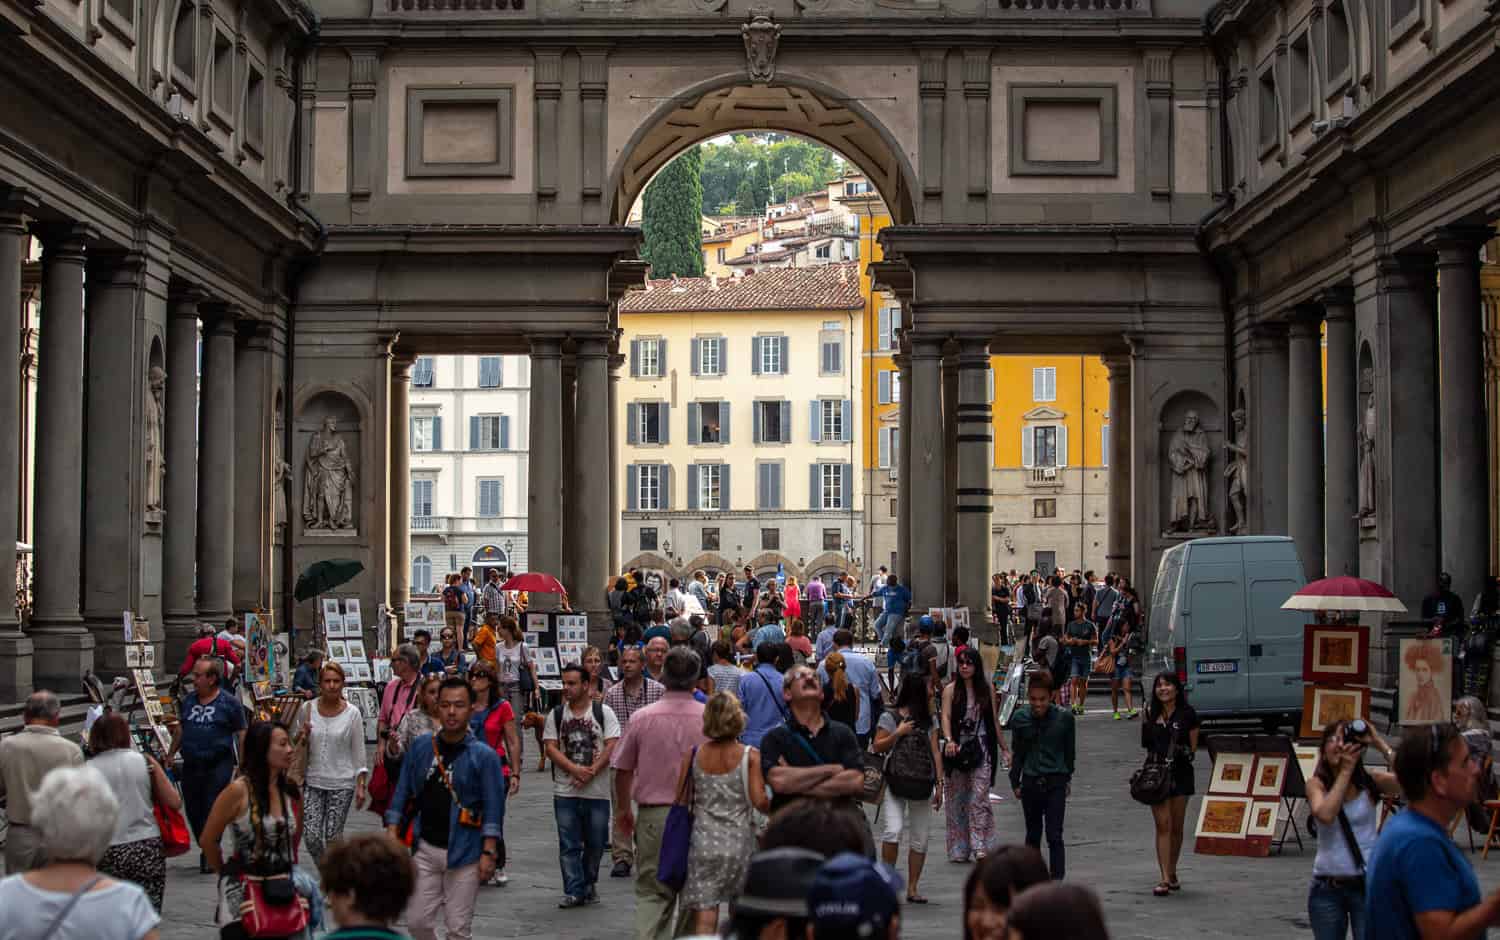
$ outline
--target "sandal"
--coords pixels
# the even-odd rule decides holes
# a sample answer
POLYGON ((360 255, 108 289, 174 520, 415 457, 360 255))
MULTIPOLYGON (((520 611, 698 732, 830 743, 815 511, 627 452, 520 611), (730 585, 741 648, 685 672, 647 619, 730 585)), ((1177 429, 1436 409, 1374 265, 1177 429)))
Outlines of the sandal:
POLYGON ((1170 891, 1176 892, 1181 890, 1181 886, 1180 881, 1173 879, 1167 883, 1170 891))
POLYGON ((1164 881, 1157 884, 1152 890, 1152 894, 1156 897, 1165 897, 1169 895, 1170 891, 1170 884, 1164 881))
POLYGON ((929 902, 925 896, 920 895, 909 894, 905 897, 908 904, 928 904, 929 902))

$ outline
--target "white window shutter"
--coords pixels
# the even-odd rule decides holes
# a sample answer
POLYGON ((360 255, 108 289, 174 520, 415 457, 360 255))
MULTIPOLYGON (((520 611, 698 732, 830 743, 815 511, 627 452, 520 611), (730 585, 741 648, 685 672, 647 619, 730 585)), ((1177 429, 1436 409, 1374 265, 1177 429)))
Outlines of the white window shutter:
POLYGON ((1034 440, 1033 429, 1030 427, 1023 427, 1021 431, 1022 439, 1022 466, 1025 468, 1030 468, 1034 466, 1034 440))
POLYGON ((435 451, 442 451, 442 416, 439 415, 432 418, 431 449, 435 451))
POLYGON ((852 441, 852 401, 848 399, 844 399, 841 405, 841 425, 842 435, 841 440, 846 443, 852 441))
POLYGON ((503 450, 509 450, 511 446, 510 437, 510 416, 502 415, 499 420, 499 447, 503 450))
POLYGON ((995 399, 995 373, 993 367, 987 368, 986 379, 986 394, 988 403, 993 403, 995 399))
POLYGON ((1045 378, 1044 374, 1045 370, 1040 368, 1033 368, 1033 401, 1045 401, 1045 378))
POLYGON ((1057 425, 1057 467, 1068 467, 1068 429, 1066 425, 1057 425))
POLYGON ((1108 469, 1110 456, 1109 452, 1110 432, 1111 426, 1107 424, 1101 426, 1101 466, 1108 469))

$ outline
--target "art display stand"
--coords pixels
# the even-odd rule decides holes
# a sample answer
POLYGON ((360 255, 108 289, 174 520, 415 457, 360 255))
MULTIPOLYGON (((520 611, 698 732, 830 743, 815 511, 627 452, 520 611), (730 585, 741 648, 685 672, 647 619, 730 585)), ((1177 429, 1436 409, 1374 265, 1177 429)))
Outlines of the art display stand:
POLYGON ((1301 846, 1300 836, 1291 817, 1291 799, 1305 796, 1305 783, 1289 736, 1253 734, 1249 735, 1215 735, 1207 737, 1204 745, 1214 763, 1209 785, 1202 801, 1195 834, 1194 852, 1198 854, 1264 857, 1287 840, 1289 831, 1301 846), (1290 828, 1283 826, 1278 840, 1277 824, 1280 813, 1285 812, 1290 828))
POLYGON ((1298 739, 1303 742, 1317 742, 1325 726, 1335 722, 1360 718, 1369 720, 1371 693, 1368 683, 1370 638, 1368 625, 1335 623, 1331 624, 1308 624, 1304 626, 1302 677, 1304 682, 1303 705, 1298 739))
POLYGON ((535 656, 539 688, 545 693, 561 693, 561 666, 581 662, 584 650, 588 647, 588 614, 559 611, 528 611, 522 617, 524 640, 535 656))
POLYGON ((161 761, 170 747, 171 738, 170 723, 175 720, 176 702, 166 704, 155 683, 155 648, 151 642, 149 622, 126 610, 123 615, 125 661, 129 672, 130 685, 122 690, 118 688, 105 698, 105 703, 127 720, 137 748, 161 761))

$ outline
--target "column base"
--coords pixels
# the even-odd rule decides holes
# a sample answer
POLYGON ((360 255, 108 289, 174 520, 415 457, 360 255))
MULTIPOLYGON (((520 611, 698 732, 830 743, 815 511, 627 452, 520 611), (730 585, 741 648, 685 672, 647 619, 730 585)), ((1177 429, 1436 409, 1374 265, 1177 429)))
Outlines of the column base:
POLYGON ((34 644, 30 637, 18 632, 0 634, 0 701, 7 702, 22 701, 34 691, 33 672, 34 644))
MULTIPOLYGON (((116 676, 127 674, 129 667, 125 660, 125 642, 122 623, 118 620, 105 621, 90 619, 86 624, 95 641, 93 672, 102 679, 111 679, 116 676)), ((150 623, 151 637, 156 666, 152 671, 160 671, 163 665, 165 644, 161 626, 150 623)), ((179 662, 187 653, 184 645, 182 656, 166 662, 179 662)))
POLYGON ((82 690, 82 677, 94 668, 95 637, 87 632, 59 633, 38 632, 34 630, 29 636, 34 646, 33 675, 35 686, 61 693, 73 693, 82 690))
POLYGON ((153 640, 161 639, 163 646, 158 649, 158 656, 166 659, 158 658, 158 668, 162 668, 163 662, 170 665, 174 668, 184 660, 192 643, 196 640, 199 622, 194 614, 169 613, 164 616, 164 625, 151 625, 153 640))

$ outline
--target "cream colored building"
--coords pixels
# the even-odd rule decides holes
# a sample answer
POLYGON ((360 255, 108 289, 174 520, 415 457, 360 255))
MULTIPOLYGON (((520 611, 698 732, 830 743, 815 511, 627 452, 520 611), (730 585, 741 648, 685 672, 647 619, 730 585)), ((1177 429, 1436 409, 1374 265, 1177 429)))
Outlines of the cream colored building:
POLYGON ((741 277, 657 280, 623 298, 619 309, 629 367, 620 380, 617 418, 622 422, 620 474, 624 495, 621 556, 626 568, 641 566, 671 573, 753 566, 761 573, 774 573, 779 564, 799 578, 858 567, 864 556, 857 424, 861 387, 855 372, 863 309, 856 264, 833 265, 771 270, 741 277))

